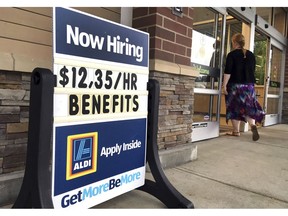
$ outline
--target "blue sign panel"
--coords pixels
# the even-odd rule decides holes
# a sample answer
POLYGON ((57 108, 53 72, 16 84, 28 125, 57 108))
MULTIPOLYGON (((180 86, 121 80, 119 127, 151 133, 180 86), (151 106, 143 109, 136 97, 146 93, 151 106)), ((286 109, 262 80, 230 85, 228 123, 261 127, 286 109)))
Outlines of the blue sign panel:
POLYGON ((56 53, 79 56, 89 58, 115 62, 136 65, 147 67, 148 65, 148 52, 149 34, 142 32, 110 22, 100 19, 96 19, 92 16, 88 16, 84 14, 62 8, 55 8, 56 28, 56 53))
POLYGON ((79 187, 131 170, 145 166, 146 120, 147 119, 130 120, 96 123, 57 127, 55 133, 55 140, 57 144, 55 151, 55 192, 55 196, 79 187))

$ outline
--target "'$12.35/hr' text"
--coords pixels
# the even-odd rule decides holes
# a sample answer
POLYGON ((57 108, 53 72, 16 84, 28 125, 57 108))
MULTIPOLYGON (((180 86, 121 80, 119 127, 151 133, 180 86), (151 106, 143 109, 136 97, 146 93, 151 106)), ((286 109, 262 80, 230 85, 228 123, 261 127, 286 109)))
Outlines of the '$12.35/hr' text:
POLYGON ((84 67, 69 67, 63 66, 60 70, 57 79, 58 87, 79 88, 99 89, 112 90, 137 90, 137 74, 133 73, 123 72, 112 72, 111 70, 95 69, 88 69, 84 67))

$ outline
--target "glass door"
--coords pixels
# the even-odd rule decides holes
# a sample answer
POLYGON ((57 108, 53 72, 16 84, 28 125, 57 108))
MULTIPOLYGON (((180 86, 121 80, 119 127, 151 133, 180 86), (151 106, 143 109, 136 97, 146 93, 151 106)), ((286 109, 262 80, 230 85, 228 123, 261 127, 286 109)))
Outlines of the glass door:
MULTIPOLYGON (((251 35, 251 23, 248 22, 242 19, 229 11, 227 16, 226 17, 226 25, 225 36, 223 64, 223 70, 225 69, 226 57, 231 50, 233 49, 231 39, 233 35, 237 33, 241 33, 244 35, 245 39, 245 47, 243 48, 249 49, 250 45, 251 35)), ((233 129, 231 121, 226 122, 226 108, 224 91, 221 96, 220 123, 220 132, 224 135, 227 131, 231 131, 233 129)), ((241 123, 240 129, 241 131, 245 131, 245 124, 241 123)))
POLYGON ((221 65, 223 64, 221 53, 223 53, 222 48, 222 42, 224 39, 225 20, 223 14, 213 9, 196 7, 194 10, 194 19, 192 37, 191 60, 191 65, 193 69, 199 71, 199 77, 197 77, 195 81, 194 98, 194 111, 192 129, 192 142, 211 138, 219 136, 219 108, 221 92, 220 93, 221 86, 221 82, 220 78, 222 73, 222 69, 221 65))
POLYGON ((254 52, 256 61, 255 76, 256 81, 255 88, 257 99, 260 104, 265 111, 267 110, 267 101, 265 96, 267 95, 266 91, 267 87, 266 83, 267 83, 268 72, 269 66, 269 37, 260 32, 256 31, 255 30, 254 47, 254 52))
POLYGON ((265 105, 265 109, 266 113, 264 122, 263 126, 267 126, 275 124, 280 123, 281 119, 281 115, 282 111, 281 112, 282 102, 282 94, 281 94, 283 86, 284 74, 284 63, 285 57, 283 49, 284 49, 282 45, 271 39, 270 43, 269 52, 269 62, 267 74, 266 78, 265 105))

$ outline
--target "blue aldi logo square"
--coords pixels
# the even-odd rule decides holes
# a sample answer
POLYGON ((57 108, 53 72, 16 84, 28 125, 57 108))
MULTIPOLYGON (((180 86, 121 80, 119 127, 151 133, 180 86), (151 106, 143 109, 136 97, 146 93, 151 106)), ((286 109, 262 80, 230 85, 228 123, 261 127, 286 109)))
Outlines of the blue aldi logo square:
POLYGON ((97 131, 92 133, 87 133, 83 134, 71 135, 67 137, 67 152, 66 175, 66 180, 70 180, 76 178, 89 174, 96 172, 97 168, 97 157, 98 135, 97 131))

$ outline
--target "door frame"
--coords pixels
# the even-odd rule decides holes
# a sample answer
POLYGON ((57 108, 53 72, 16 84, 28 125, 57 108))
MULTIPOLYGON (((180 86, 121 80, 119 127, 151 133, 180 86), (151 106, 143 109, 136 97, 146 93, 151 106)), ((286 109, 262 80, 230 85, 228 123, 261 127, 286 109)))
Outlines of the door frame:
POLYGON ((281 73, 280 78, 281 82, 280 83, 279 95, 269 94, 268 95, 269 85, 269 80, 264 81, 267 83, 265 83, 264 106, 265 112, 267 109, 267 102, 268 98, 274 98, 279 99, 278 109, 278 113, 272 114, 266 114, 264 119, 263 126, 267 126, 275 124, 281 123, 282 115, 282 109, 283 97, 284 85, 285 67, 286 49, 287 43, 287 39, 283 36, 272 26, 260 16, 256 15, 255 18, 256 29, 260 32, 267 36, 269 40, 269 43, 267 48, 268 52, 267 54, 268 60, 268 62, 266 70, 267 70, 265 76, 269 79, 268 76, 270 77, 271 69, 271 57, 272 59, 271 47, 273 46, 277 48, 282 51, 281 73))
MULTIPOLYGON (((217 137, 219 136, 220 126, 220 115, 221 97, 221 93, 222 79, 221 78, 223 73, 223 69, 224 68, 220 67, 220 72, 218 84, 218 89, 210 89, 194 88, 194 94, 201 94, 211 96, 218 96, 217 100, 216 115, 216 121, 207 121, 193 122, 192 125, 192 142, 200 141, 203 140, 217 137)), ((226 21, 226 8, 216 7, 211 7, 213 8, 208 8, 206 9, 210 9, 220 16, 222 17, 222 24, 221 22, 222 28, 221 37, 220 54, 221 56, 220 65, 223 65, 223 61, 224 45, 225 41, 226 21)))
POLYGON ((271 98, 278 99, 278 112, 276 113, 266 114, 264 119, 263 126, 268 126, 276 124, 281 123, 282 115, 283 92, 284 88, 284 84, 285 64, 285 56, 286 50, 285 46, 273 38, 270 38, 268 48, 269 55, 268 53, 269 58, 268 61, 265 88, 265 99, 264 97, 265 104, 265 108, 267 108, 268 104, 268 99, 271 98), (272 46, 280 50, 282 54, 281 58, 280 79, 280 83, 279 94, 269 94, 269 87, 271 71, 272 57, 272 46))
MULTIPOLYGON (((250 45, 246 48, 253 52, 254 47, 255 31, 256 26, 255 21, 255 11, 253 8, 247 7, 234 7, 232 8, 227 8, 227 10, 228 14, 229 14, 237 19, 238 19, 243 23, 247 23, 245 24, 249 25, 249 29, 246 33, 248 34, 245 34, 250 36, 246 37, 246 44, 248 44, 250 45)), ((249 124, 244 122, 241 122, 240 125, 240 131, 243 132, 247 132, 249 129, 249 124)))

